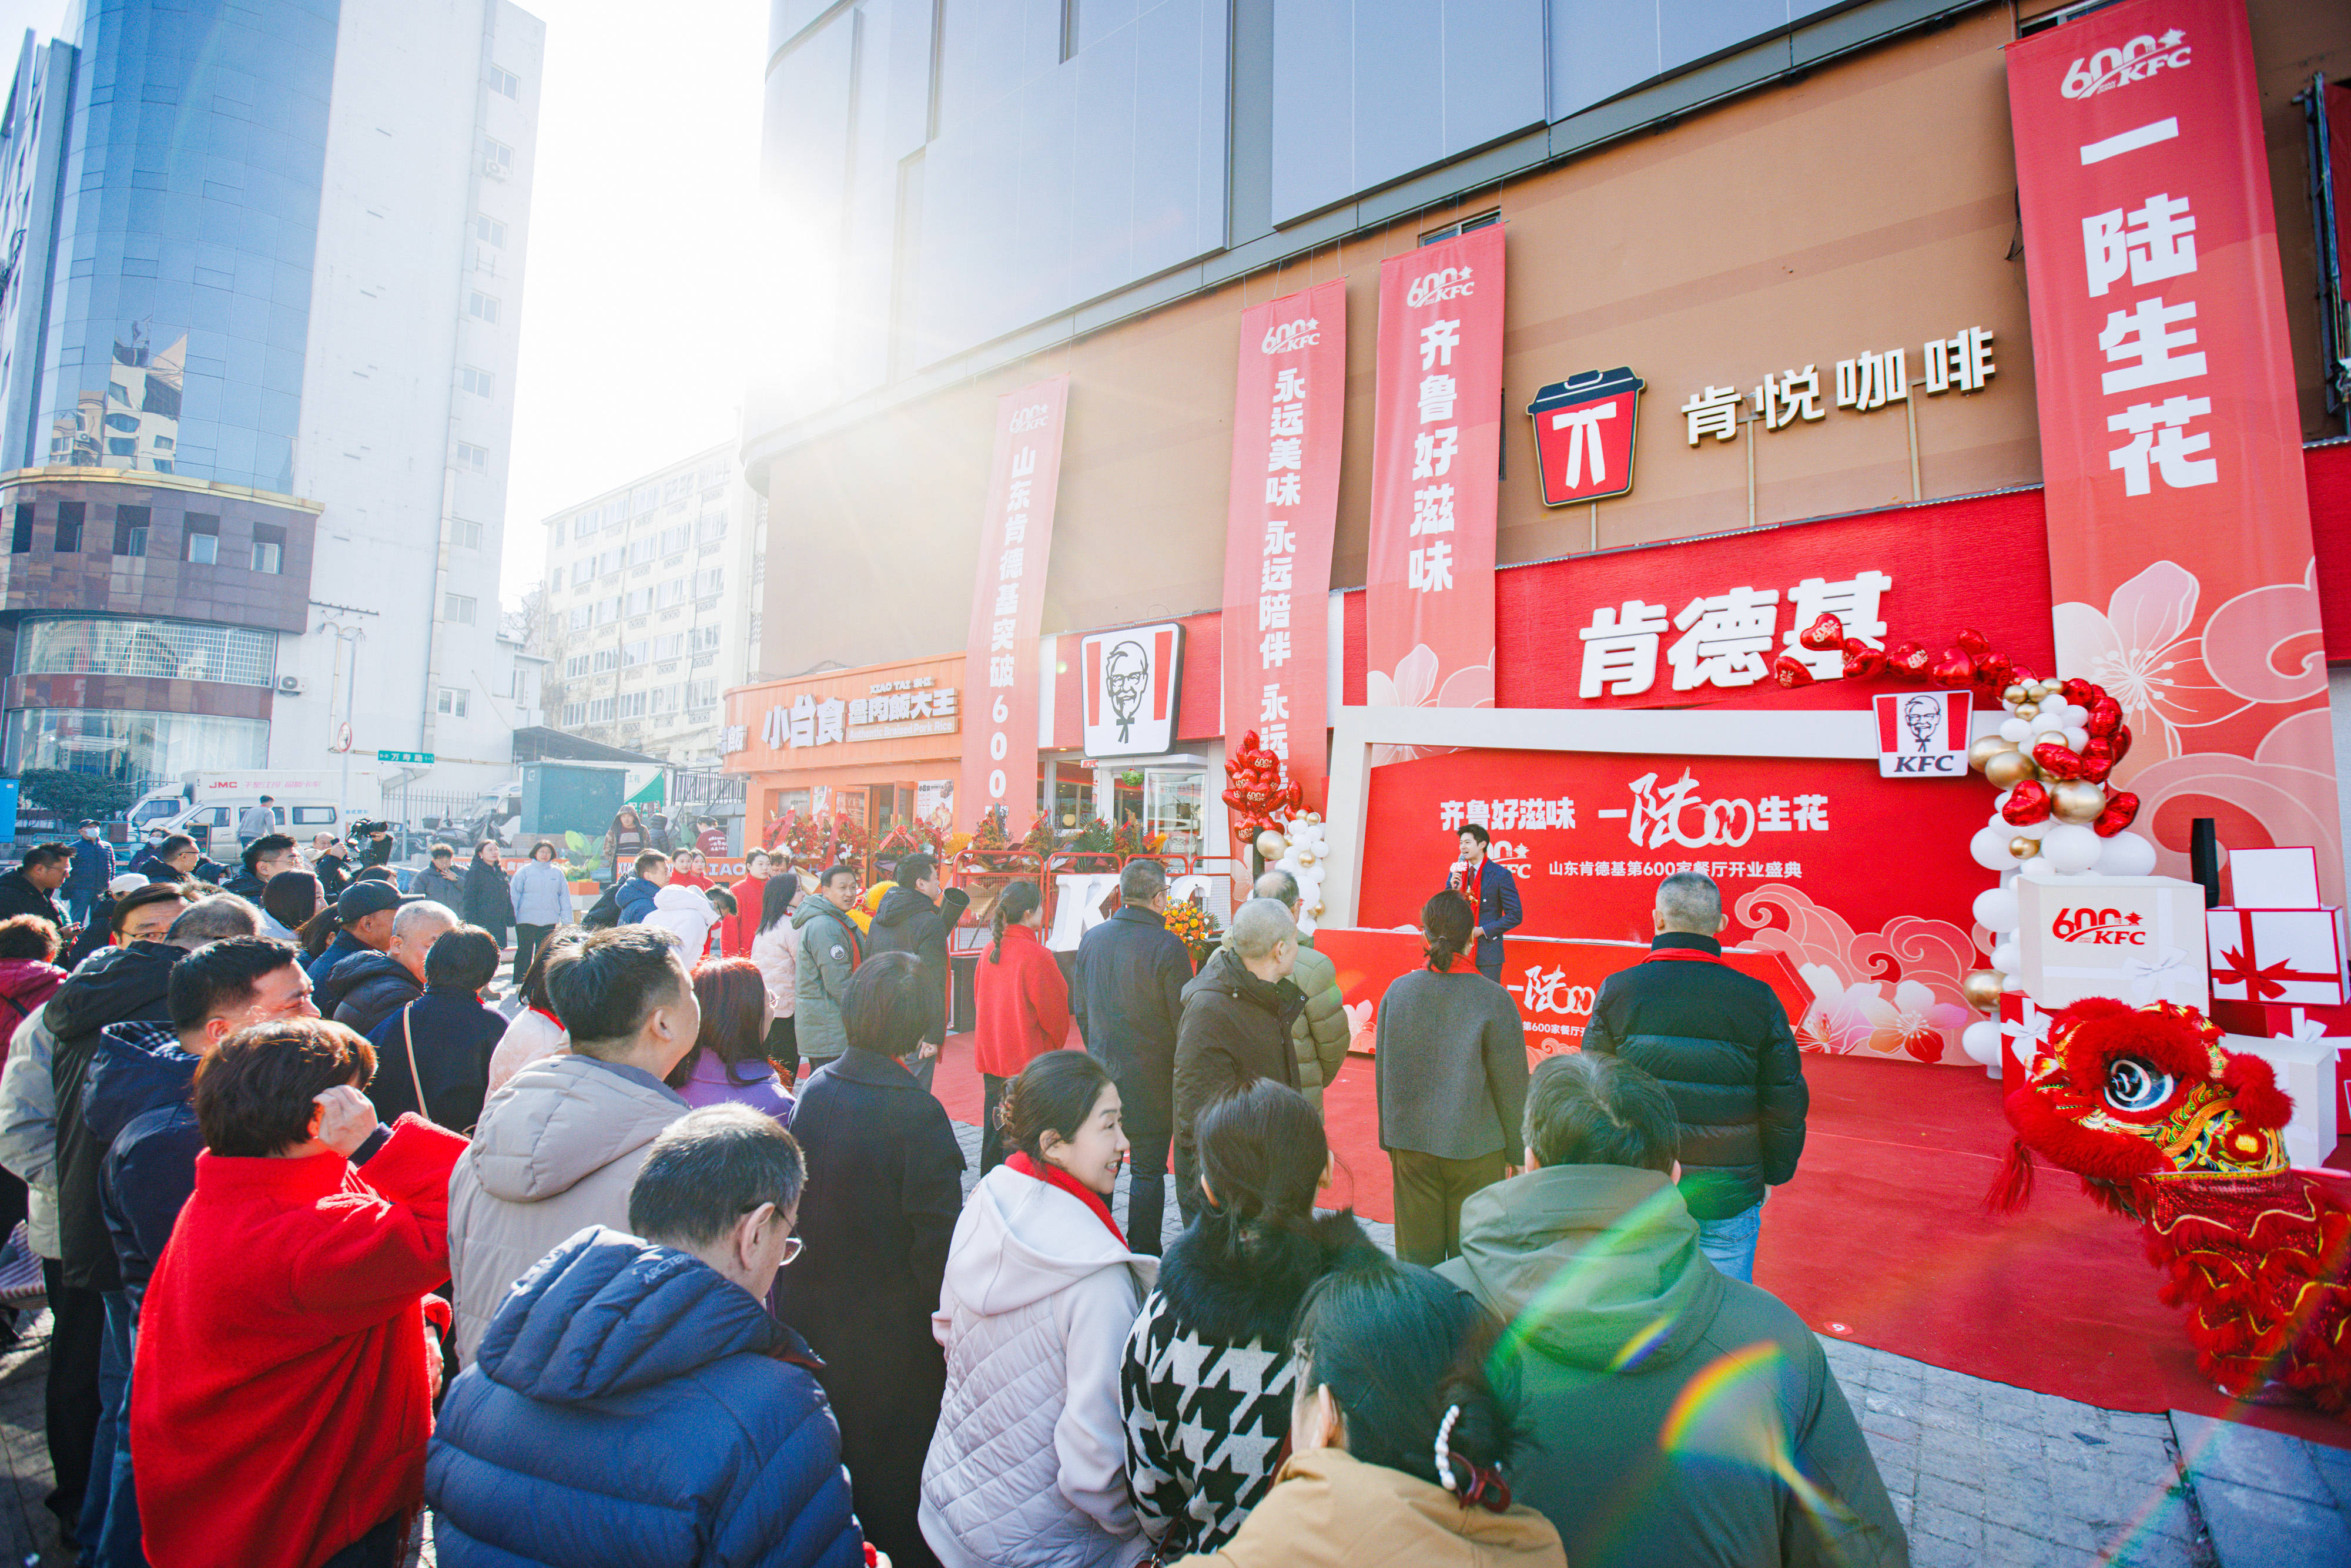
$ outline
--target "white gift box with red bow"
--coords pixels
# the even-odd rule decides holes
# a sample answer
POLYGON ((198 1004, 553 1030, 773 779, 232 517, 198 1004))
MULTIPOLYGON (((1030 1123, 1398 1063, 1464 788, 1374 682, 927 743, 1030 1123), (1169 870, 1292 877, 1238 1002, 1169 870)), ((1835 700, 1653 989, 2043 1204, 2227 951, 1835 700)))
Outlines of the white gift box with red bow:
POLYGON ((2305 1006, 2337 1006, 2346 1002, 2338 909, 2267 909, 2220 907, 2206 911, 2213 996, 2216 1000, 2305 1006))
POLYGON ((2106 997, 2141 1007, 2158 1000, 2202 1009, 2209 1004, 2202 888, 2196 883, 2162 876, 2040 876, 2028 873, 2014 883, 2020 910, 2019 947, 2024 991, 2043 1009, 2056 1010, 2088 997, 2106 997))

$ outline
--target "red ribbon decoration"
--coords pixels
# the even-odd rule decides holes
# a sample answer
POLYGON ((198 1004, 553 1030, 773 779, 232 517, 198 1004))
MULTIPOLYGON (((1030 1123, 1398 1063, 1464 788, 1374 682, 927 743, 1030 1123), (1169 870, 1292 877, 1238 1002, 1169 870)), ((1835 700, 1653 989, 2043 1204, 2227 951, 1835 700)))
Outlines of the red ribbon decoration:
POLYGON ((2216 967, 2212 977, 2215 985, 2227 984, 2245 986, 2247 1001, 2261 1001, 2284 995, 2284 981, 2304 981, 2328 984, 2338 982, 2339 977, 2325 971, 2300 971, 2288 968, 2289 958, 2258 967, 2253 961, 2254 943, 2251 911, 2239 911, 2242 952, 2225 949, 2221 955, 2223 967, 2216 967))

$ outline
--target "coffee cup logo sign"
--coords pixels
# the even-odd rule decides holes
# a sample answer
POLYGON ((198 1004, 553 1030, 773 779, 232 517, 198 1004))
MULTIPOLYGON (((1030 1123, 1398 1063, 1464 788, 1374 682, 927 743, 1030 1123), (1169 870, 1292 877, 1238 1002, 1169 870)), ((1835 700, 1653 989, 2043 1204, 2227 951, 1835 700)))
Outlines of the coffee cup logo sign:
POLYGON ((1628 493, 1632 486, 1637 397, 1644 384, 1627 367, 1582 372, 1542 388, 1527 410, 1533 422, 1544 504, 1554 506, 1590 501, 1628 493))
POLYGON ((2060 908, 2052 919, 2050 932, 2053 938, 2062 942, 2103 946, 2146 946, 2146 934, 2141 914, 2116 909, 2084 906, 2077 908, 2060 908))

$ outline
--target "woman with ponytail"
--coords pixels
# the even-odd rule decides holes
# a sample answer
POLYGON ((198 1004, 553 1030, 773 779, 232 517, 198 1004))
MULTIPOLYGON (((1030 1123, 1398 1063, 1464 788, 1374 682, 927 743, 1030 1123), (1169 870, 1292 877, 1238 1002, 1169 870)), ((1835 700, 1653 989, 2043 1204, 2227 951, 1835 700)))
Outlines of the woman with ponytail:
POLYGON ((1375 1267, 1385 1260, 1347 1211, 1318 1215, 1313 1201, 1332 1172, 1322 1120, 1301 1092, 1263 1078, 1205 1111, 1196 1127, 1204 1207, 1165 1252, 1157 1289, 1146 1299, 1127 1343, 1122 1379, 1130 1488, 1144 1529, 1163 1562, 1223 1546, 1270 1490, 1290 1423, 1295 1367, 1290 1329, 1300 1303, 1315 1282, 1337 1269, 1375 1267))
POLYGON ((1422 916, 1426 968, 1397 977, 1383 995, 1376 1011, 1375 1073, 1382 1143, 1392 1161, 1396 1258, 1431 1267, 1459 1254, 1461 1202, 1472 1193, 1516 1174, 1529 1072, 1523 1024, 1513 995, 1478 971, 1466 956, 1475 936, 1474 917, 1463 895, 1447 889, 1427 900, 1422 916))
POLYGON ((985 1089, 981 1160, 983 1176, 1004 1161, 999 1107, 1007 1084, 1040 1054, 1066 1047, 1071 1021, 1069 991, 1057 957, 1042 944, 1043 899, 1036 884, 1021 881, 1007 886, 999 896, 991 917, 992 944, 977 964, 975 977, 975 1058, 985 1089))
POLYGON ((1310 1289, 1290 1337, 1295 1344, 1287 1458, 1264 1499, 1222 1549, 1192 1562, 1234 1568, 1351 1568, 1366 1563, 1412 1563, 1416 1568, 1566 1568, 1560 1534, 1540 1512, 1514 1503, 1501 1469, 1520 1440, 1515 1390, 1497 1387, 1486 1370, 1498 1326, 1478 1305, 1428 1270, 1384 1260, 1330 1273, 1310 1289))
POLYGON ((975 1187, 956 1227, 934 1325, 946 1354, 946 1385, 922 1477, 921 1531, 945 1568, 1128 1568, 1146 1552, 1126 1481, 1120 1389, 1123 1352, 1142 1293, 1155 1282, 1157 1260, 1130 1252, 1109 1203, 1128 1151, 1118 1090, 1102 1066, 1084 1051, 1061 1050, 1036 1057, 1011 1084, 1003 1103, 1004 1134, 1016 1151, 975 1187))

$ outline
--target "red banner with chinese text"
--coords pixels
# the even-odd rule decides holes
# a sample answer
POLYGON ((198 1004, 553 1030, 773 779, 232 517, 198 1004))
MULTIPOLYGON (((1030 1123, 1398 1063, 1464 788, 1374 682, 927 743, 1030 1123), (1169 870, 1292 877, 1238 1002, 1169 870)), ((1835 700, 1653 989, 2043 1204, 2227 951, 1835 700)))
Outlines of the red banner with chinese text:
POLYGON ((2139 825, 2159 842, 2162 873, 2184 876, 2190 819, 2217 817, 2224 845, 2317 845, 2325 903, 2343 901, 2343 859, 2304 470, 2261 112, 2242 0, 2129 0, 2009 46, 2008 74, 2031 298, 2059 673, 2096 680, 2123 704, 2135 747, 2114 780, 2142 798, 2139 825))
POLYGON ((1497 224, 1388 259, 1381 267, 1367 595, 1367 702, 1373 706, 1483 706, 1494 702, 1494 570, 1500 432, 1504 262, 1503 225, 1497 224))
MULTIPOLYGON (((1959 1031, 1975 1018, 1959 989, 1965 974, 1987 961, 1976 941, 1970 904, 1987 879, 1967 852, 1992 795, 1980 779, 1881 779, 1874 760, 1474 749, 1399 762, 1374 771, 1364 832, 1358 923, 1371 928, 1416 923, 1423 901, 1446 885, 1465 822, 1487 826, 1494 857, 1514 873, 1524 916, 1517 936, 1646 942, 1657 883, 1675 871, 1697 870, 1718 882, 1731 923, 1723 938, 1779 956, 1810 998, 1788 1012, 1808 1049, 1959 1062, 1959 1031)), ((1504 983, 1523 991, 1524 942, 1506 938, 1504 983)), ((1526 1007, 1531 1024, 1541 1013, 1541 987, 1526 1007)))
POLYGON ((1017 841, 1037 811, 1039 765, 1039 635, 1050 554, 1069 380, 1065 373, 1000 396, 967 644, 960 821, 967 830, 998 803, 1007 806, 1007 833, 1017 841))
POLYGON ((1247 310, 1241 319, 1222 623, 1223 710, 1228 755, 1238 755, 1244 734, 1257 730, 1261 745, 1284 758, 1309 809, 1321 809, 1328 759, 1326 707, 1328 597, 1336 515, 1345 397, 1345 283, 1338 278, 1247 310))

